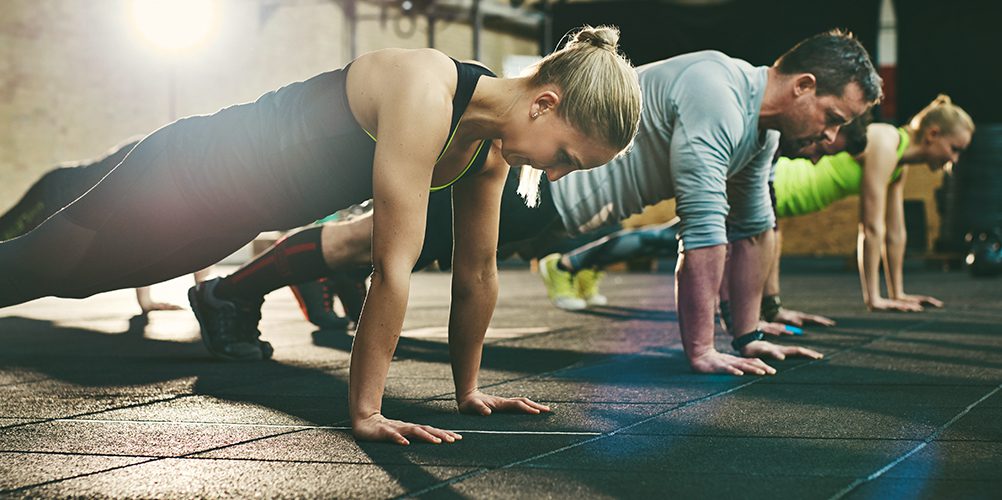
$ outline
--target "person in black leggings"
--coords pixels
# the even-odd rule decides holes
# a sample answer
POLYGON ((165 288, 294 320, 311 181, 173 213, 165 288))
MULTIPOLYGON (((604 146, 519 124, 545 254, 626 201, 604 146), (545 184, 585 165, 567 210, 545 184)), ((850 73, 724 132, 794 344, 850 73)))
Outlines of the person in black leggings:
MULTIPOLYGON (((555 179, 571 171, 605 164, 630 145, 638 126, 642 98, 636 72, 618 51, 618 30, 606 27, 582 29, 560 50, 546 57, 525 77, 500 79, 476 63, 460 63, 433 49, 385 49, 361 56, 345 67, 267 93, 253 103, 231 106, 211 115, 189 117, 167 125, 141 140, 123 161, 87 193, 26 234, 0 244, 0 308, 46 296, 81 297, 108 290, 147 285, 203 268, 225 257, 264 231, 297 227, 369 198, 374 199, 372 284, 352 346, 348 405, 356 438, 408 444, 408 437, 434 442, 451 442, 460 437, 455 433, 385 418, 380 410, 388 367, 404 320, 411 270, 420 252, 429 190, 452 185, 456 235, 450 327, 457 403, 461 412, 483 414, 506 409, 536 414, 548 408, 524 398, 500 398, 479 392, 477 378, 483 338, 497 299, 496 245, 500 196, 509 163, 533 165, 555 179)), ((243 359, 263 358, 256 331, 243 328, 235 313, 244 306, 217 279, 202 284, 190 293, 206 345, 216 356, 243 359)), ((307 231, 290 235, 274 262, 296 268, 298 250, 314 247, 319 239, 307 231)))

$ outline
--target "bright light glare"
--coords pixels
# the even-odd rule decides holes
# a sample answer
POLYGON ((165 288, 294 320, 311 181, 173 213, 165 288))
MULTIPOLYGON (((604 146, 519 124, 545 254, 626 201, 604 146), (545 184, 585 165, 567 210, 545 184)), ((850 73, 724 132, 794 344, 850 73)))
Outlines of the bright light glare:
POLYGON ((170 51, 179 51, 193 48, 204 40, 215 25, 216 11, 216 0, 132 0, 132 18, 141 33, 157 47, 170 51))

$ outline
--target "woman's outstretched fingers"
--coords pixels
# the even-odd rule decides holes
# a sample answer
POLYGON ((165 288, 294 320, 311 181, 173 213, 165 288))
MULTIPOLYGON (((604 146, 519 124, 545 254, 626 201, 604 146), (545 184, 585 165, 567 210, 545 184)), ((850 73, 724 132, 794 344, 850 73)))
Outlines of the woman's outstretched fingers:
POLYGON ((423 429, 428 432, 440 439, 442 442, 451 443, 455 441, 456 439, 453 434, 449 431, 443 429, 439 429, 431 426, 422 426, 423 429))
POLYGON ((527 398, 520 398, 523 400, 529 405, 534 408, 542 412, 550 412, 551 410, 549 406, 544 404, 538 403, 527 398))

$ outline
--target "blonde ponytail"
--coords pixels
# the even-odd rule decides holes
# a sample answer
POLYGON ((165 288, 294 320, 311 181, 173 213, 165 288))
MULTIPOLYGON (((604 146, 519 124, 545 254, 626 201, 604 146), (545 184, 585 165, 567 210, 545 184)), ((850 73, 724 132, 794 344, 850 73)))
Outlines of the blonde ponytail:
POLYGON ((975 124, 967 112, 953 103, 951 98, 945 94, 939 94, 933 101, 914 116, 909 123, 909 127, 916 131, 917 136, 921 137, 932 126, 938 126, 942 132, 948 134, 953 132, 958 128, 963 127, 973 134, 975 130, 975 124))

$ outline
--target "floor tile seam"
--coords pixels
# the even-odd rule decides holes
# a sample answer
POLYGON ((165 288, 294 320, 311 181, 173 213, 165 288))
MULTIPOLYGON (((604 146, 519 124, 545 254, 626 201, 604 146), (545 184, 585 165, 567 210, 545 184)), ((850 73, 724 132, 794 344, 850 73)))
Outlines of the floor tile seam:
MULTIPOLYGON (((418 496, 482 475, 495 470, 505 470, 549 456, 592 443, 617 434, 623 431, 643 424, 670 412, 696 404, 695 402, 678 405, 629 425, 588 438, 578 442, 567 445, 530 457, 499 466, 486 467, 465 473, 408 494, 407 497, 418 496)), ((756 383, 759 379, 755 379, 723 392, 713 394, 699 399, 702 401, 725 395, 748 385, 756 383)))
POLYGON ((164 458, 153 458, 153 459, 112 467, 105 469, 79 474, 73 476, 58 478, 29 485, 8 489, 0 489, 0 495, 4 495, 23 492, 32 489, 42 487, 62 482, 87 477, 94 476, 105 473, 164 460, 164 458))
MULTIPOLYGON (((553 399, 539 398, 540 401, 557 404, 604 405, 618 405, 629 406, 652 405, 671 405, 684 403, 692 399, 658 400, 654 399, 641 401, 631 400, 594 400, 580 399, 576 400, 566 399, 553 399)), ((384 398, 384 402, 387 401, 412 403, 423 402, 434 402, 453 401, 454 397, 451 394, 447 396, 437 396, 430 399, 426 398, 384 398)), ((22 417, 10 417, 13 418, 24 418, 22 417)))
POLYGON ((921 326, 926 324, 933 323, 935 320, 922 320, 904 327, 859 343, 855 345, 845 347, 837 350, 829 354, 824 354, 823 359, 812 360, 800 365, 790 368, 794 369, 817 362, 821 362, 856 351, 874 343, 883 340, 894 337, 899 334, 921 326))
MULTIPOLYGON (((180 425, 191 426, 249 428, 276 429, 289 429, 290 431, 327 430, 351 432, 353 428, 349 425, 278 424, 235 422, 187 421, 169 420, 123 419, 56 419, 55 422, 98 424, 129 424, 152 425, 180 425)), ((474 434, 532 435, 552 436, 563 435, 577 435, 590 436, 599 435, 603 431, 592 431, 568 429, 557 429, 541 431, 518 429, 449 429, 455 432, 474 434)), ((347 423, 347 419, 338 422, 343 422, 347 423)))
POLYGON ((51 455, 58 456, 89 457, 114 458, 147 458, 151 459, 164 458, 173 458, 171 456, 148 454, 112 453, 94 453, 74 451, 31 450, 7 449, 0 449, 0 455, 5 454, 51 455))
MULTIPOLYGON (((570 369, 576 369, 581 365, 587 366, 587 362, 579 361, 566 366, 545 372, 537 373, 530 373, 522 376, 501 380, 486 384, 480 385, 478 389, 486 389, 510 383, 532 379, 570 369)), ((449 392, 447 393, 440 393, 425 399, 425 401, 429 401, 440 400, 444 398, 454 399, 455 392, 449 392)))
POLYGON ((287 431, 241 440, 231 443, 223 444, 206 449, 194 451, 166 458, 175 459, 180 459, 191 458, 195 455, 203 454, 243 445, 274 438, 303 432, 307 429, 293 429, 287 431))
POLYGON ((306 424, 298 424, 290 423, 286 424, 264 423, 228 422, 197 421, 187 420, 166 420, 144 419, 91 419, 69 418, 60 418, 50 421, 54 422, 76 423, 97 424, 126 424, 159 425, 165 424, 174 425, 220 427, 276 428, 291 429, 329 428, 329 426, 306 424))
MULTIPOLYGON (((800 382, 795 381, 791 382, 783 382, 782 385, 792 386, 805 385, 803 386, 823 385, 837 387, 844 386, 848 387, 869 386, 885 386, 890 388, 904 385, 899 383, 884 383, 846 382, 800 382)), ((953 383, 914 383, 912 384, 905 384, 910 387, 921 388, 943 388, 947 387, 960 388, 972 388, 976 387, 991 388, 996 387, 996 384, 990 383, 963 384, 953 383)))
POLYGON ((990 444, 998 444, 1002 445, 1002 437, 996 439, 972 438, 967 439, 963 438, 936 439, 931 443, 936 444, 940 443, 951 444, 965 444, 969 443, 990 444))
MULTIPOLYGON (((979 368, 992 369, 996 370, 1002 368, 1002 363, 994 363, 984 359, 973 359, 962 356, 972 351, 982 353, 987 349, 996 349, 992 346, 979 346, 975 349, 968 349, 963 353, 951 352, 944 352, 951 348, 923 343, 911 343, 936 350, 934 354, 924 349, 914 352, 872 346, 863 346, 861 352, 876 356, 899 355, 909 355, 911 360, 932 363, 939 363, 947 365, 958 365, 962 366, 977 362, 979 368)), ((899 337, 886 339, 895 342, 908 343, 908 341, 899 337)))
MULTIPOLYGON (((886 410, 960 410, 966 407, 966 405, 904 405, 880 405, 852 408, 853 411, 862 411, 864 412, 886 410)), ((757 402, 753 404, 747 402, 740 403, 746 407, 750 407, 755 410, 772 408, 774 411, 778 402, 767 403, 763 402, 757 402)), ((812 408, 819 408, 819 402, 809 402, 801 400, 793 403, 811 405, 812 408)), ((684 403, 688 401, 677 401, 669 403, 660 403, 664 405, 684 403)), ((852 401, 846 403, 859 404, 858 401, 852 401)), ((610 404, 617 404, 628 405, 628 403, 607 403, 610 404)), ((885 416, 893 417, 896 415, 886 415, 885 416)), ((980 409, 975 411, 982 411, 980 409)))
MULTIPOLYGON (((298 428, 282 432, 275 433, 237 441, 212 447, 207 449, 195 450, 180 454, 168 455, 153 455, 151 459, 126 466, 141 465, 155 461, 171 459, 180 459, 191 458, 196 455, 223 450, 231 447, 240 446, 264 440, 302 432, 309 429, 298 428)), ((51 454, 70 454, 86 456, 113 456, 128 457, 131 455, 121 454, 109 454, 54 452, 47 452, 51 454)), ((49 481, 44 484, 48 484, 70 479, 74 479, 82 476, 73 476, 49 481)), ((35 453, 28 451, 9 451, 13 453, 35 453)), ((136 455, 139 457, 151 457, 150 455, 136 455)), ((123 467, 117 467, 109 470, 114 470, 123 467)), ((44 451, 37 451, 37 453, 44 453, 44 451)), ((5 450, 0 450, 0 452, 5 452, 5 450)), ((84 474, 84 476, 89 475, 93 474, 84 474)))
POLYGON ((476 467, 479 465, 466 463, 440 463, 428 464, 409 462, 392 463, 369 461, 336 460, 282 459, 256 458, 246 457, 203 456, 189 456, 191 457, 173 458, 179 460, 229 461, 235 461, 274 464, 283 464, 348 465, 374 466, 378 467, 387 466, 404 466, 423 467, 427 466, 438 467, 476 467))
POLYGON ((929 435, 919 444, 911 450, 901 455, 890 462, 883 467, 875 471, 869 475, 855 480, 834 495, 829 498, 832 500, 840 499, 848 495, 864 484, 874 480, 915 454, 933 442, 941 435, 952 425, 958 421, 981 403, 1002 390, 1002 384, 1000 384, 992 390, 982 396, 948 421, 940 426, 929 435))
MULTIPOLYGON (((541 379, 570 370, 574 370, 598 366, 609 361, 610 359, 614 359, 623 356, 623 354, 604 355, 599 359, 595 359, 588 361, 581 360, 566 366, 549 371, 529 374, 519 377, 497 381, 483 386, 480 388, 494 387, 505 384, 530 379, 541 379)), ((681 347, 681 342, 673 343, 673 347, 681 347)), ((447 397, 450 393, 437 395, 434 397, 447 397)), ((648 351, 646 349, 639 354, 641 354, 648 351)))
POLYGON ((24 419, 16 419, 22 421, 17 423, 12 423, 8 425, 0 424, 0 434, 2 434, 8 429, 13 429, 24 426, 28 426, 34 424, 44 422, 41 419, 35 420, 28 418, 24 419))
MULTIPOLYGON (((560 334, 576 330, 581 327, 566 326, 568 327, 561 327, 551 330, 514 337, 490 339, 489 338, 485 339, 484 346, 501 344, 523 340, 532 339, 560 334)), ((524 328, 522 327, 504 327, 507 328, 524 328)), ((523 327, 526 328, 534 328, 532 327, 523 327)))
POLYGON ((764 440, 777 439, 800 440, 835 441, 898 442, 912 442, 917 443, 923 441, 924 437, 919 436, 913 437, 836 436, 832 435, 791 435, 777 434, 773 435, 757 434, 728 434, 678 433, 667 432, 663 433, 649 432, 625 432, 618 435, 636 437, 687 437, 733 439, 759 439, 764 440))
MULTIPOLYGON (((110 411, 114 411, 140 407, 143 406, 176 400, 189 395, 172 395, 172 396, 142 403, 136 403, 128 405, 108 408, 66 416, 46 418, 41 419, 31 422, 26 422, 5 427, 3 431, 16 428, 49 423, 59 420, 74 420, 85 416, 96 415, 110 411)), ((86 419, 75 420, 78 421, 86 421, 86 419)))
POLYGON ((580 467, 553 465, 534 465, 530 464, 512 468, 517 469, 547 470, 558 471, 598 471, 635 472, 639 475, 657 474, 661 475, 674 473, 683 474, 687 477, 699 476, 712 477, 728 476, 738 478, 745 477, 770 478, 824 478, 851 479, 856 476, 848 473, 834 474, 825 469, 815 474, 807 473, 790 474, 776 473, 769 473, 752 470, 745 472, 719 472, 687 469, 667 470, 662 467, 656 467, 649 469, 611 469, 607 467, 586 466, 580 467))

